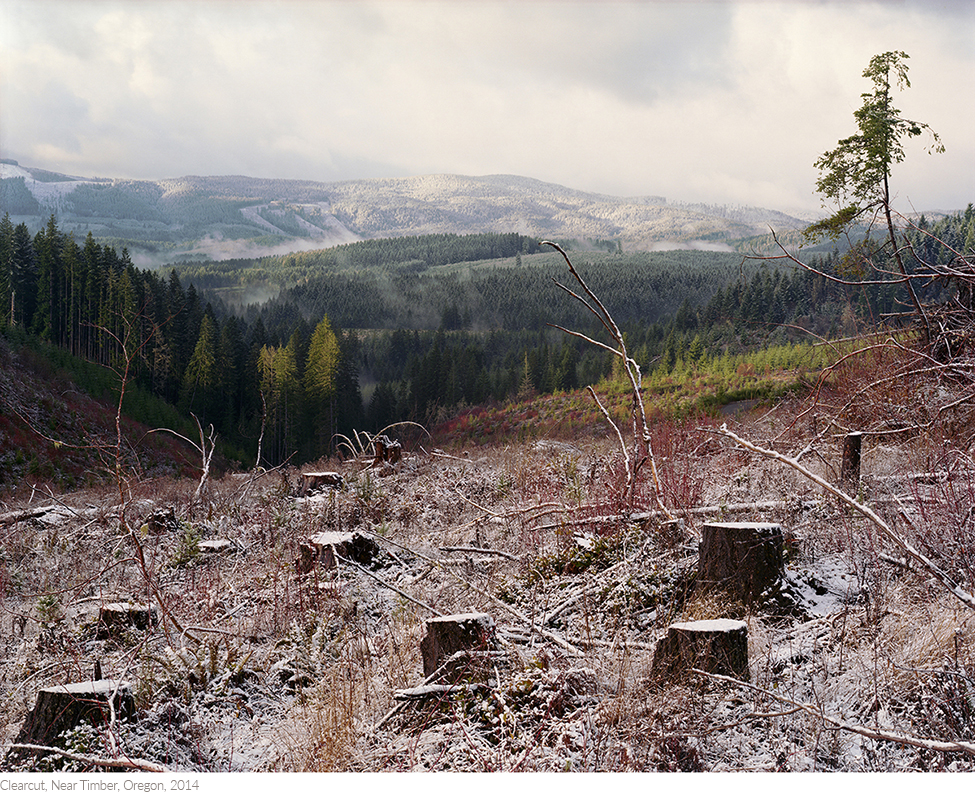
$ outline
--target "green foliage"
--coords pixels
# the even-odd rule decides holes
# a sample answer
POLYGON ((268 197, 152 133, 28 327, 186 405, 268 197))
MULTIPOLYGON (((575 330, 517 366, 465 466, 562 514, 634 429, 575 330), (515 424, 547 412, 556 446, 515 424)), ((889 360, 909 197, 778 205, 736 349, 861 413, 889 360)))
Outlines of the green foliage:
POLYGON ((863 103, 854 114, 859 133, 840 140, 835 148, 823 154, 814 164, 820 174, 816 186, 818 193, 842 207, 828 218, 806 229, 807 239, 825 234, 834 239, 867 210, 880 206, 889 207, 889 180, 892 166, 905 159, 903 140, 919 136, 927 130, 932 136, 929 152, 945 152, 939 137, 927 124, 903 118, 900 110, 893 106, 892 88, 900 90, 910 87, 906 61, 909 57, 904 51, 890 51, 873 57, 862 75, 873 83, 873 91, 861 95, 863 103))
MULTIPOLYGON (((128 256, 87 237, 81 245, 59 231, 54 218, 35 236, 6 217, 0 223, 0 327, 8 337, 43 339, 48 361, 70 373, 79 388, 106 402, 117 402, 121 367, 129 368, 122 412, 155 427, 168 427, 195 439, 195 432, 174 406, 214 424, 222 447, 243 463, 253 458, 263 429, 266 462, 312 461, 332 451, 340 435, 408 420, 428 426, 453 418, 452 431, 482 441, 532 436, 546 424, 566 431, 598 429, 601 423, 569 397, 578 389, 613 377, 613 357, 551 327, 551 322, 599 338, 588 312, 555 285, 563 269, 557 254, 534 252, 538 245, 515 234, 416 237, 368 242, 256 262, 198 265, 183 273, 262 285, 286 275, 305 275, 303 282, 236 317, 215 297, 208 304, 193 284, 185 287, 175 269, 167 277, 135 268, 128 256), (478 410, 492 404, 501 407, 520 395, 535 398, 505 419, 478 410), (544 405, 568 407, 547 424, 536 410, 544 405)), ((808 333, 823 337, 853 335, 899 309, 909 299, 902 283, 839 286, 809 271, 777 272, 729 253, 686 251, 624 254, 589 252, 578 255, 576 266, 613 313, 659 402, 661 413, 676 414, 720 405, 728 396, 770 397, 790 382, 772 376, 775 347, 798 347, 808 333), (764 350, 747 367, 735 358, 764 350)), ((917 257, 930 263, 945 263, 954 248, 975 247, 975 215, 968 212, 919 222, 917 235, 908 230, 917 257), (943 245, 919 234, 931 229, 943 245)), ((853 275, 870 263, 872 243, 845 253, 825 253, 811 263, 819 270, 853 275)), ((935 284, 917 288, 924 301, 936 300, 945 289, 935 284)), ((28 450, 13 436, 5 463, 28 450)), ((32 454, 36 472, 58 462, 32 454)), ((794 352, 779 359, 791 363, 800 357, 794 352)), ((57 466, 51 476, 68 479, 57 466)))
POLYGON ((42 627, 49 628, 55 626, 64 619, 64 614, 60 596, 55 594, 45 594, 38 598, 36 605, 36 609, 38 620, 42 627))
POLYGON ((629 540, 631 532, 626 529, 618 529, 589 537, 573 534, 567 530, 558 531, 557 536, 564 546, 557 553, 538 557, 530 568, 526 570, 525 581, 529 585, 540 578, 547 579, 557 576, 578 575, 591 569, 598 571, 615 563, 621 558, 621 551, 629 540))
POLYGON ((246 676, 245 668, 253 655, 253 650, 227 637, 223 640, 211 639, 180 648, 166 647, 161 657, 151 657, 163 670, 162 680, 168 692, 188 701, 194 693, 204 691, 217 696, 225 695, 233 686, 239 684, 246 676))
POLYGON ((200 555, 199 545, 202 538, 200 531, 194 526, 187 523, 184 523, 181 529, 177 551, 173 555, 170 560, 170 565, 177 568, 189 565, 198 559, 200 555))

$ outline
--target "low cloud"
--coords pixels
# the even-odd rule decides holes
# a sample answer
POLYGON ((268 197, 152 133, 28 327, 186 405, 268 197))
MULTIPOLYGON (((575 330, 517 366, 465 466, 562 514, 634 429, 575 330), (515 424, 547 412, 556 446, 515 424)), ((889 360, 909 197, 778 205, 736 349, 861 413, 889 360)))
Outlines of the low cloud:
POLYGON ((0 84, 5 106, 0 125, 0 151, 27 164, 79 174, 154 179, 192 174, 230 174, 322 180, 436 173, 525 175, 582 189, 626 196, 657 194, 681 200, 815 208, 813 161, 855 127, 851 112, 867 87, 860 74, 873 54, 897 47, 911 53, 912 85, 899 106, 940 132, 949 152, 934 159, 911 147, 896 174, 899 195, 919 207, 965 205, 971 198, 975 110, 958 99, 975 93, 975 57, 968 39, 975 23, 975 3, 621 2, 341 2, 102 2, 0 0, 0 84))

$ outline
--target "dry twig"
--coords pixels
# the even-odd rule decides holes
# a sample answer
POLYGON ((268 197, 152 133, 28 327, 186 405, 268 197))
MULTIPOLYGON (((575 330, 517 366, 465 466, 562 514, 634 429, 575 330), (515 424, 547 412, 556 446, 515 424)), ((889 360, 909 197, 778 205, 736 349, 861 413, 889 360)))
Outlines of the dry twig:
POLYGON ((896 743, 941 752, 958 752, 975 755, 975 742, 954 742, 926 739, 910 736, 893 731, 883 730, 849 723, 824 713, 816 707, 796 701, 763 688, 751 683, 744 682, 728 676, 710 673, 694 668, 693 672, 712 679, 755 691, 801 710, 833 726, 868 738, 896 743))

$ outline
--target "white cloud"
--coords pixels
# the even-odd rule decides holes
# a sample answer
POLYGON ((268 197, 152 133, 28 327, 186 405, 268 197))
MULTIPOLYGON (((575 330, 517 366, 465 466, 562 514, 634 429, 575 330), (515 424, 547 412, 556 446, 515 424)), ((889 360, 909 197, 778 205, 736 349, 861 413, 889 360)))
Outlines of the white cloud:
POLYGON ((625 195, 660 194, 679 199, 775 206, 813 205, 814 158, 854 130, 852 114, 867 87, 860 74, 873 54, 896 48, 909 51, 913 88, 900 97, 905 113, 929 123, 942 134, 949 153, 930 158, 913 146, 895 176, 902 195, 923 208, 967 203, 975 187, 972 96, 975 4, 803 2, 439 2, 411 0, 388 2, 232 2, 1 0, 0 149, 28 164, 82 174, 159 178, 195 173, 326 179, 437 172, 523 174, 584 189, 625 195))

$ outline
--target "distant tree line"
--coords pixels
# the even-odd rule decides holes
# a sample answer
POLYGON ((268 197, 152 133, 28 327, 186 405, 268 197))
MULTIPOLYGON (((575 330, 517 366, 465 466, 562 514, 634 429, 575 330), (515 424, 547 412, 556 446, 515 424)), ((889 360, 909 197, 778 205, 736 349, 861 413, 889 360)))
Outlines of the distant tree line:
MULTIPOLYGON (((185 413, 192 413, 253 455, 263 431, 263 455, 268 463, 312 460, 334 449, 334 435, 410 420, 428 424, 460 407, 579 388, 610 375, 614 364, 607 353, 549 327, 553 321, 598 337, 600 331, 552 281, 553 272, 528 261, 537 245, 514 234, 476 238, 441 236, 352 245, 282 258, 314 262, 317 274, 266 303, 232 311, 217 297, 208 298, 171 269, 168 275, 135 268, 126 250, 97 243, 90 233, 81 243, 59 230, 54 217, 35 235, 5 216, 0 224, 0 331, 18 327, 86 361, 112 366, 135 354, 131 379, 185 413), (471 257, 488 262, 487 252, 504 261, 475 267, 448 259, 471 257)), ((812 262, 817 271, 781 271, 753 265, 746 270, 732 255, 685 251, 667 254, 578 254, 579 265, 625 332, 629 348, 647 373, 767 344, 792 342, 809 332, 825 336, 853 334, 907 308, 901 284, 850 286, 829 281, 824 275, 846 268, 844 256, 837 251, 812 262)), ((937 238, 918 237, 918 256, 935 261, 947 255, 923 247, 972 247, 974 213, 970 209, 930 225, 937 238)))

